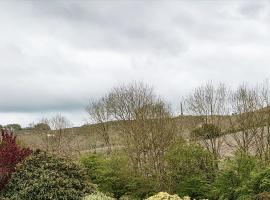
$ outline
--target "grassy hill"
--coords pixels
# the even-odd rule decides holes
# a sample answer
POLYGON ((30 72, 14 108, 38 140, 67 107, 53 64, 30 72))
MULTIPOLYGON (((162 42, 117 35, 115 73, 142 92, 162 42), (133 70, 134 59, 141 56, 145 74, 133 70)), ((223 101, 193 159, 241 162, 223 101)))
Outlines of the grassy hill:
MULTIPOLYGON (((101 151, 106 148, 102 139, 97 131, 99 124, 87 124, 80 127, 75 127, 63 130, 65 131, 63 132, 71 138, 69 139, 74 141, 73 145, 78 147, 77 148, 80 152, 91 151, 101 151)), ((36 149, 38 148, 43 149, 44 135, 49 134, 53 134, 53 131, 39 131, 32 129, 23 129, 15 132, 19 141, 23 144, 32 148, 36 149)), ((178 116, 173 119, 176 120, 177 130, 177 135, 188 139, 190 131, 199 126, 202 122, 202 118, 198 116, 178 116)), ((109 133, 112 146, 115 147, 124 146, 120 136, 118 130, 117 132, 117 127, 119 122, 115 121, 109 122, 110 126, 109 133)))

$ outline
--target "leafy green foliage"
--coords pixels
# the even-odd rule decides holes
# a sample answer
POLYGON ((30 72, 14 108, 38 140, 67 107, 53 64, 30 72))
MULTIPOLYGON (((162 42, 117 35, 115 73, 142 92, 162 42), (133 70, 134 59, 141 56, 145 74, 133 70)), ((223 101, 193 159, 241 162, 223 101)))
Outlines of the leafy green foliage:
POLYGON ((35 200, 45 200, 49 199, 68 200, 79 200, 87 194, 91 193, 95 190, 93 186, 89 183, 86 175, 84 171, 77 165, 67 160, 50 155, 44 152, 36 151, 30 158, 25 160, 17 167, 16 171, 12 176, 3 193, 5 197, 9 198, 12 200, 26 200, 30 199, 35 200))
POLYGON ((190 195, 193 198, 199 199, 206 198, 208 193, 210 189, 210 185, 215 175, 215 170, 213 170, 213 164, 214 160, 211 154, 200 146, 191 144, 186 144, 180 141, 173 146, 169 151, 167 155, 168 169, 168 179, 170 180, 171 186, 170 190, 177 193, 180 196, 190 195))
POLYGON ((82 157, 81 160, 82 164, 88 169, 88 172, 93 182, 98 185, 100 191, 107 193, 113 194, 114 198, 119 198, 124 195, 130 195, 137 198, 142 199, 147 195, 153 193, 154 189, 153 182, 152 184, 151 179, 147 179, 136 175, 131 171, 128 160, 126 156, 120 153, 116 154, 113 154, 109 156, 95 154, 82 157))
POLYGON ((270 167, 267 168, 258 172, 253 175, 251 183, 252 183, 252 189, 255 194, 258 194, 264 192, 270 192, 270 167))
POLYGON ((250 188, 250 180, 252 176, 252 172, 255 170, 258 165, 258 162, 255 157, 252 156, 243 152, 238 151, 232 159, 228 159, 224 164, 224 169, 222 169, 216 179, 212 189, 212 199, 232 200, 237 199, 249 199, 252 192, 249 188, 250 188))

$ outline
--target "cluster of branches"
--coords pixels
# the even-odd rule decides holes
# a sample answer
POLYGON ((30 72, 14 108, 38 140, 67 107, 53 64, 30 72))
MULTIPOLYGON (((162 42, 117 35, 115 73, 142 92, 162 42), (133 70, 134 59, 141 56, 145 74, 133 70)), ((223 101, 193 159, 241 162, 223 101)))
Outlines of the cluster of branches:
POLYGON ((266 162, 270 162, 270 109, 269 105, 270 101, 270 88, 268 83, 267 81, 254 87, 250 87, 245 84, 240 85, 236 90, 229 90, 223 83, 215 87, 212 83, 208 83, 202 86, 197 88, 186 98, 185 102, 186 108, 189 114, 201 117, 202 125, 193 131, 195 138, 199 139, 205 146, 218 159, 221 155, 222 144, 225 143, 230 146, 245 152, 253 153, 266 162), (227 133, 231 133, 228 136, 227 133))
POLYGON ((41 143, 39 147, 37 148, 40 148, 46 151, 67 157, 70 157, 76 152, 80 153, 80 148, 78 139, 73 132, 73 130, 71 122, 65 117, 59 114, 57 115, 52 117, 48 119, 44 118, 39 123, 31 125, 33 130, 34 131, 41 136, 41 143))
POLYGON ((97 100, 90 102, 86 109, 93 123, 97 123, 101 126, 97 126, 98 131, 103 139, 107 147, 108 153, 111 153, 110 134, 109 134, 111 122, 117 120, 116 128, 124 142, 124 147, 127 154, 133 167, 135 172, 139 173, 145 176, 155 176, 156 179, 161 179, 164 174, 165 166, 165 153, 168 148, 175 138, 176 132, 175 123, 169 106, 160 98, 155 95, 153 89, 147 85, 137 82, 127 85, 123 85, 114 88, 105 96, 97 100))

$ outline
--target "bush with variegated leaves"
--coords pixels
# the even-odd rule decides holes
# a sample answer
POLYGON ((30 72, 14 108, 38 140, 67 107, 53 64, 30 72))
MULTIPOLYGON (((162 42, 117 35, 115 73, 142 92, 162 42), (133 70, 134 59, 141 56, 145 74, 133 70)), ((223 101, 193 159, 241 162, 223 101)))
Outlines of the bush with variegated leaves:
POLYGON ((181 198, 177 195, 171 195, 165 192, 161 192, 153 196, 146 199, 147 200, 190 200, 190 198, 188 197, 183 197, 183 199, 181 198))
POLYGON ((85 197, 85 198, 82 199, 84 200, 115 200, 115 199, 105 195, 106 194, 104 194, 100 192, 95 192, 97 193, 94 193, 85 197))

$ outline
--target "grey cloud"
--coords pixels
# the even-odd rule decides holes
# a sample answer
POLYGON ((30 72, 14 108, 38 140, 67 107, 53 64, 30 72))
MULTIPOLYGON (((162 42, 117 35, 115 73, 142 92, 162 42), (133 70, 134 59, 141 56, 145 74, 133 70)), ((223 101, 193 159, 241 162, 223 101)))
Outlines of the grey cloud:
MULTIPOLYGON (((155 9, 162 6, 160 2, 152 3, 134 2, 120 1, 109 4, 105 1, 101 2, 93 1, 83 3, 81 2, 68 1, 63 3, 42 2, 38 1, 31 5, 31 11, 37 15, 40 19, 45 21, 50 20, 58 21, 59 27, 67 30, 65 36, 74 45, 78 46, 80 48, 84 47, 87 48, 109 48, 120 51, 126 52, 127 50, 138 51, 160 50, 174 53, 186 48, 186 44, 185 41, 172 34, 172 30, 168 24, 163 24, 162 29, 157 21, 150 21, 159 15, 159 13, 155 13, 155 9), (82 38, 88 38, 82 42, 81 38, 76 37, 81 34, 82 38), (141 18, 137 16, 141 14, 141 18)), ((166 20, 167 17, 163 14, 166 20)))
POLYGON ((265 1, 247 1, 247 2, 240 6, 239 9, 240 13, 245 16, 250 17, 251 19, 256 17, 260 15, 260 13, 262 13, 267 5, 268 5, 269 1, 268 3, 265 1))
POLYGON ((249 1, 122 1, 57 1, 0 1, 0 29, 1 33, 0 42, 0 90, 2 95, 0 99, 0 115, 5 122, 14 120, 27 125, 30 119, 36 120, 40 116, 58 113, 65 113, 77 124, 83 123, 84 107, 90 98, 98 98, 116 84, 136 80, 141 80, 155 87, 158 94, 163 96, 174 105, 178 105, 178 99, 193 88, 208 80, 221 81, 234 86, 243 81, 257 82, 270 76, 270 71, 268 67, 270 59, 267 53, 270 49, 269 6, 267 2, 257 3, 249 1))

